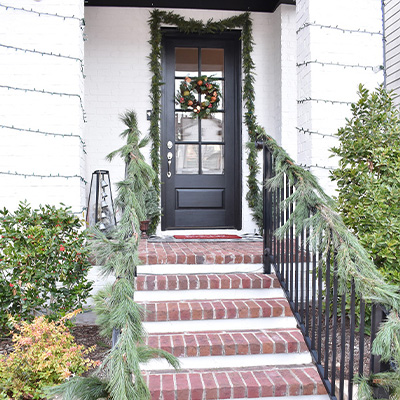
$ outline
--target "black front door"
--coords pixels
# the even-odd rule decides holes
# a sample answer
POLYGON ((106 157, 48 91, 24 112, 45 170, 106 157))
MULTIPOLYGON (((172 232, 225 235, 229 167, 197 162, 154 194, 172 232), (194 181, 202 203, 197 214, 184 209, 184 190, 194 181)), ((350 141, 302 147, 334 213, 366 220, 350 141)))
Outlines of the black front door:
POLYGON ((163 36, 163 64, 164 78, 161 134, 162 182, 162 204, 163 208, 162 229, 207 228, 241 228, 241 145, 240 122, 240 38, 238 32, 230 32, 222 35, 198 36, 181 36, 170 33, 163 36), (216 78, 221 90, 221 99, 217 112, 205 118, 192 117, 192 111, 183 111, 174 99, 182 81, 187 77, 196 77, 204 75, 216 78))

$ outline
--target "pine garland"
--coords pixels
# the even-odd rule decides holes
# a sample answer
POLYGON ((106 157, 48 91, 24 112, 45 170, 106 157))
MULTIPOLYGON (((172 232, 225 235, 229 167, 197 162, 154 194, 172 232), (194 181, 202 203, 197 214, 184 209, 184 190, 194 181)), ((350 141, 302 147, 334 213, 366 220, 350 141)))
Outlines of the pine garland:
POLYGON ((155 174, 152 168, 146 163, 140 150, 148 144, 148 138, 140 139, 135 112, 128 111, 120 118, 128 127, 121 135, 126 141, 126 145, 108 155, 109 161, 119 154, 126 164, 126 179, 118 183, 118 195, 115 202, 118 209, 122 211, 122 216, 117 227, 105 234, 95 229, 89 245, 97 263, 101 268, 103 276, 115 276, 116 280, 113 285, 98 293, 94 298, 96 305, 96 314, 104 336, 110 337, 114 328, 120 333, 117 343, 108 354, 100 368, 93 376, 86 378, 74 378, 59 387, 53 389, 51 394, 62 393, 63 400, 95 400, 102 398, 117 400, 150 399, 150 394, 141 372, 140 363, 144 363, 157 356, 163 357, 175 368, 180 367, 177 359, 165 351, 148 347, 144 343, 145 333, 142 322, 142 310, 134 300, 134 288, 136 268, 140 263, 138 257, 139 232, 139 222, 145 214, 145 194, 155 174), (105 373, 106 378, 99 379, 100 372, 105 373))
POLYGON ((376 374, 369 377, 360 377, 359 399, 373 400, 370 384, 374 384, 393 389, 392 399, 399 399, 400 391, 400 326, 400 294, 397 286, 386 282, 379 270, 377 269, 366 251, 355 236, 346 227, 341 217, 335 210, 334 202, 322 189, 314 175, 296 164, 283 149, 261 127, 257 127, 258 134, 263 137, 265 144, 271 151, 275 162, 275 176, 269 180, 266 184, 269 189, 281 188, 284 175, 288 177, 290 184, 294 185, 295 191, 282 205, 283 210, 292 205, 294 211, 288 221, 275 233, 279 238, 283 238, 290 228, 294 227, 297 235, 306 229, 310 229, 313 234, 310 243, 315 254, 321 253, 323 258, 327 256, 329 249, 333 248, 336 259, 339 288, 339 293, 343 294, 347 289, 348 285, 354 280, 355 288, 357 295, 365 300, 384 306, 392 311, 387 320, 383 324, 373 344, 372 353, 381 356, 383 361, 394 361, 396 367, 395 371, 376 374))
MULTIPOLYGON (((152 139, 151 159, 153 168, 157 175, 152 182, 160 195, 160 124, 162 75, 161 71, 161 43, 162 37, 161 28, 162 24, 175 26, 181 32, 187 34, 195 33, 199 34, 212 33, 218 33, 237 28, 242 28, 242 64, 244 76, 243 83, 243 100, 245 107, 245 124, 247 128, 249 137, 247 162, 249 169, 247 180, 248 190, 246 198, 258 226, 262 231, 262 219, 256 208, 262 203, 262 195, 257 178, 260 167, 257 158, 257 151, 255 142, 258 137, 256 126, 256 120, 254 102, 255 98, 254 77, 254 63, 252 59, 253 44, 252 27, 252 21, 249 12, 234 16, 218 21, 208 20, 205 24, 202 20, 188 19, 172 12, 161 11, 156 9, 152 11, 149 21, 151 40, 150 38, 151 52, 149 58, 149 62, 152 78, 150 96, 153 110, 150 123, 150 135, 152 139)), ((155 230, 159 222, 159 217, 152 221, 151 230, 155 230)))

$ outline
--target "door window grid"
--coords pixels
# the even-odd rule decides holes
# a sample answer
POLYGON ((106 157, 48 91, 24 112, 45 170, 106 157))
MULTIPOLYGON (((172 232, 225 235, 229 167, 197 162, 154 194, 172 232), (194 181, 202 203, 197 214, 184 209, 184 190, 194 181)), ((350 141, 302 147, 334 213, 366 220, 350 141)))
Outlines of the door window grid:
POLYGON ((208 118, 200 119, 191 117, 191 113, 175 109, 175 174, 224 174, 224 133, 225 129, 224 118, 225 113, 223 108, 224 100, 224 49, 210 48, 184 48, 177 47, 175 51, 175 94, 179 87, 181 80, 188 76, 212 75, 217 78, 221 88, 221 99, 219 111, 208 118), (190 59, 185 61, 185 55, 190 59), (194 61, 197 60, 197 69, 194 61), (189 71, 186 75, 183 71, 189 71), (197 57, 194 51, 197 50, 197 57))

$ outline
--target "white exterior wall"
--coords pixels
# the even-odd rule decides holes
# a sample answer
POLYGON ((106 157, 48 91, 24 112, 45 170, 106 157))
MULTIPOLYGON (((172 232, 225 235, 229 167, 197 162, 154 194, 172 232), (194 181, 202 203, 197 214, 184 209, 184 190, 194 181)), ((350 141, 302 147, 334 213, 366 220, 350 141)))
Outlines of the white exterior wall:
MULTIPOLYGON (((116 8, 86 7, 85 13, 87 41, 85 45, 85 101, 88 121, 85 127, 85 137, 87 148, 86 176, 88 180, 95 169, 109 169, 112 182, 123 179, 124 166, 121 160, 116 160, 111 163, 105 162, 105 156, 111 151, 122 145, 119 135, 125 128, 117 116, 127 109, 133 109, 137 112, 139 127, 143 134, 148 134, 149 123, 146 119, 146 111, 151 108, 149 97, 151 76, 148 65, 148 56, 150 52, 148 19, 152 10, 141 8, 116 8)), ((254 48, 253 59, 256 66, 256 100, 255 105, 259 123, 280 142, 286 143, 295 157, 296 151, 296 132, 294 128, 296 111, 295 39, 295 7, 281 5, 274 14, 260 13, 252 13, 253 22, 254 48)), ((248 138, 245 126, 242 127, 242 165, 243 187, 242 201, 243 215, 243 232, 254 232, 255 228, 245 197, 247 190, 246 177, 248 173, 246 162, 246 144, 248 138)), ((216 20, 223 19, 241 12, 208 11, 202 10, 172 10, 185 17, 206 20, 212 18, 216 20)))
POLYGON ((385 3, 385 25, 386 47, 386 82, 388 90, 393 90, 395 94, 395 100, 398 105, 400 105, 400 4, 398 0, 387 0, 385 3))
POLYGON ((297 0, 297 45, 298 107, 298 162, 307 166, 312 166, 311 171, 320 178, 321 183, 330 194, 334 193, 334 187, 329 178, 329 170, 325 167, 336 167, 337 160, 331 158, 329 149, 337 143, 337 139, 329 137, 345 124, 345 118, 350 116, 350 105, 338 103, 357 101, 358 84, 362 83, 369 89, 373 89, 383 82, 383 74, 381 68, 383 63, 382 42, 382 23, 381 0, 338 0, 334 2, 326 0, 297 0), (308 131, 326 134, 325 137, 308 131), (357 32, 359 30, 374 33, 357 32), (302 65, 310 61, 309 65, 302 65))
POLYGON ((0 7, 0 179, 0 207, 15 209, 19 201, 27 199, 34 207, 40 204, 54 204, 58 206, 60 202, 73 207, 74 212, 80 212, 85 204, 84 191, 84 184, 78 176, 84 176, 84 162, 83 147, 79 137, 69 137, 46 135, 35 131, 49 132, 64 135, 82 135, 83 127, 83 113, 80 98, 83 103, 83 74, 80 61, 56 56, 63 55, 83 59, 83 33, 80 20, 83 16, 83 0, 44 1, 22 0, 6 0, 1 3, 12 8, 0 7), (64 18, 15 9, 11 7, 66 16, 74 16, 79 19, 64 18), (71 178, 54 178, 49 175, 63 175, 71 178), (37 90, 54 93, 40 93, 30 90, 37 90), (43 175, 42 178, 22 175, 43 175), (56 53, 56 55, 47 55, 43 53, 56 53), (21 130, 11 129, 6 127, 13 127, 21 130), (31 52, 24 50, 36 50, 31 52))
MULTIPOLYGON (((34 205, 46 203, 71 205, 76 213, 86 205, 89 184, 85 186, 79 178, 54 178, 49 175, 81 176, 90 181, 91 173, 97 169, 109 169, 113 183, 123 178, 124 166, 119 159, 109 165, 104 156, 122 144, 119 134, 124 128, 117 116, 127 109, 136 109, 142 134, 148 133, 149 124, 145 111, 150 109, 149 93, 151 76, 147 57, 150 53, 148 20, 150 9, 136 8, 85 8, 87 41, 85 47, 85 83, 79 61, 45 54, 52 53, 83 59, 83 38, 79 21, 0 7, 0 58, 0 173, 0 205, 13 209, 20 200, 26 199, 34 205), (79 137, 46 136, 38 131, 83 136, 87 146, 85 156, 79 137), (79 97, 83 99, 87 115, 87 124, 83 125, 83 113, 79 97), (25 91, 16 89, 42 90, 63 95, 25 91), (37 51, 32 53, 14 48, 37 51), (45 177, 30 177, 31 173, 45 177)), ((382 63, 382 36, 374 33, 382 31, 381 1, 377 0, 340 0, 333 2, 326 0, 297 0, 297 6, 282 5, 273 13, 253 13, 254 52, 253 57, 256 67, 256 113, 260 124, 301 164, 311 166, 313 171, 330 192, 334 190, 328 177, 329 170, 322 168, 336 165, 328 150, 337 140, 331 137, 350 114, 350 105, 337 103, 357 100, 358 83, 363 83, 371 90, 383 81, 383 75, 379 67, 382 63), (328 135, 323 137, 309 131, 328 135)), ((3 0, 2 5, 81 18, 83 14, 83 0, 3 0)), ((398 81, 398 54, 394 55, 399 4, 394 0, 388 0, 386 4, 388 45, 387 49, 389 89, 398 81)), ((245 145, 248 138, 243 125, 242 145, 243 207, 243 232, 253 232, 255 228, 245 199, 247 170, 245 145)), ((217 20, 239 13, 233 12, 197 10, 173 10, 184 16, 207 20, 212 17, 217 20)))

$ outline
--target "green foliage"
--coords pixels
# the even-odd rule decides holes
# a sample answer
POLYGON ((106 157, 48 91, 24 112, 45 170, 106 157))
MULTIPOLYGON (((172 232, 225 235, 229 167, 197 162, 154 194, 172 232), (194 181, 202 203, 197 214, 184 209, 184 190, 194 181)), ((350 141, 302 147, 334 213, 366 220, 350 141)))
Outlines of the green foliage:
MULTIPOLYGON (((259 137, 257 126, 254 103, 255 97, 254 80, 254 71, 255 67, 252 57, 253 46, 252 21, 248 12, 218 21, 208 20, 205 24, 202 20, 187 19, 172 12, 161 11, 156 9, 152 11, 149 21, 151 40, 150 38, 151 51, 149 58, 149 64, 152 77, 150 96, 152 107, 150 126, 150 136, 152 140, 151 156, 153 169, 156 173, 153 183, 159 195, 160 189, 160 129, 159 125, 161 112, 161 88, 163 84, 162 79, 161 56, 162 47, 161 43, 162 39, 161 24, 175 26, 180 32, 188 34, 192 33, 201 34, 219 33, 238 28, 242 28, 242 50, 243 88, 242 94, 245 107, 244 119, 248 132, 249 137, 247 162, 249 169, 249 174, 247 178, 248 191, 246 197, 250 208, 257 224, 262 232, 263 219, 257 209, 262 199, 262 193, 257 177, 260 170, 255 142, 259 137)), ((158 224, 159 216, 151 222, 150 230, 154 231, 158 224)))
POLYGON ((153 186, 152 186, 146 191, 145 196, 145 202, 146 218, 151 221, 150 222, 151 227, 153 227, 151 231, 149 228, 148 232, 149 236, 155 232, 154 226, 151 222, 154 220, 159 218, 161 212, 157 192, 153 186))
MULTIPOLYGON (((373 353, 381 356, 387 360, 392 356, 398 368, 400 359, 400 348, 399 344, 400 336, 400 294, 398 290, 398 286, 386 281, 379 270, 375 266, 370 256, 353 233, 345 225, 342 218, 335 210, 335 202, 328 196, 324 192, 313 175, 296 164, 271 136, 266 135, 262 128, 258 127, 259 133, 264 136, 265 143, 271 152, 275 161, 275 176, 266 183, 267 187, 271 189, 281 188, 286 174, 291 184, 295 186, 294 192, 282 205, 283 209, 291 205, 295 210, 285 225, 276 232, 277 237, 282 238, 292 227, 298 235, 305 229, 309 229, 311 233, 310 244, 312 251, 321 255, 320 259, 326 259, 328 254, 333 255, 337 270, 339 295, 348 292, 349 285, 354 281, 356 294, 365 300, 385 307, 392 310, 389 319, 382 324, 373 346, 373 353)), ((399 369, 369 377, 360 377, 359 399, 372 400, 372 391, 369 385, 373 384, 393 389, 392 399, 398 399, 400 391, 399 386, 400 382, 399 369)))
POLYGON ((87 236, 78 217, 71 214, 68 208, 58 208, 48 205, 33 209, 27 203, 20 203, 18 208, 13 214, 5 209, 0 211, 0 270, 1 274, 0 287, 0 330, 5 330, 8 321, 7 314, 11 314, 16 319, 32 320, 35 313, 46 311, 51 318, 57 318, 64 315, 69 311, 81 307, 82 303, 89 295, 91 284, 87 280, 87 275, 90 265, 88 261, 88 250, 84 245, 87 236))
POLYGON ((86 357, 93 349, 84 349, 84 346, 76 344, 72 335, 64 323, 68 319, 74 316, 77 312, 65 315, 61 320, 48 322, 43 316, 35 318, 32 323, 24 322, 18 324, 15 319, 11 318, 11 322, 18 333, 13 333, 13 341, 14 351, 7 356, 0 357, 0 397, 7 399, 42 399, 44 395, 43 390, 46 386, 58 384, 75 375, 80 374, 97 365, 97 362, 92 361, 86 357))
POLYGON ((143 220, 145 215, 145 195, 154 176, 154 171, 145 162, 140 150, 145 144, 147 140, 140 140, 140 133, 137 128, 136 115, 133 111, 127 111, 122 118, 128 128, 122 135, 127 141, 126 145, 111 153, 108 158, 113 159, 118 153, 126 163, 126 179, 117 184, 118 194, 115 203, 122 212, 121 219, 116 227, 105 234, 95 229, 89 243, 93 256, 101 267, 104 276, 112 275, 116 277, 114 284, 99 292, 95 297, 96 311, 103 335, 110 336, 114 329, 120 333, 118 341, 108 354, 99 370, 92 377, 71 379, 68 383, 52 389, 51 394, 61 393, 64 400, 93 400, 103 398, 114 400, 150 399, 150 393, 145 383, 139 364, 157 356, 165 357, 174 367, 178 367, 178 362, 172 355, 164 351, 147 347, 144 343, 145 332, 143 327, 141 309, 134 301, 134 287, 136 267, 139 263, 138 255, 139 233, 139 220, 143 220), (105 378, 99 378, 100 371, 105 378))
POLYGON ((125 161, 126 167, 126 175, 125 180, 117 183, 117 189, 119 194, 115 202, 116 207, 122 211, 123 215, 122 219, 127 218, 124 212, 125 208, 129 208, 131 213, 135 213, 139 221, 146 220, 145 195, 151 183, 155 176, 155 173, 150 165, 147 164, 141 151, 149 142, 149 137, 140 138, 140 132, 137 125, 137 120, 136 113, 132 111, 127 111, 119 118, 128 127, 119 135, 123 138, 127 139, 127 144, 107 155, 107 160, 112 161, 117 154, 125 161))
POLYGON ((357 103, 352 104, 352 118, 347 120, 346 126, 338 131, 340 145, 332 149, 334 154, 340 157, 339 164, 340 168, 332 172, 332 178, 337 184, 339 193, 338 198, 339 210, 346 225, 353 230, 363 246, 367 249, 375 264, 389 281, 400 284, 400 149, 400 114, 391 97, 382 87, 371 93, 360 84, 359 93, 360 97, 357 103))

